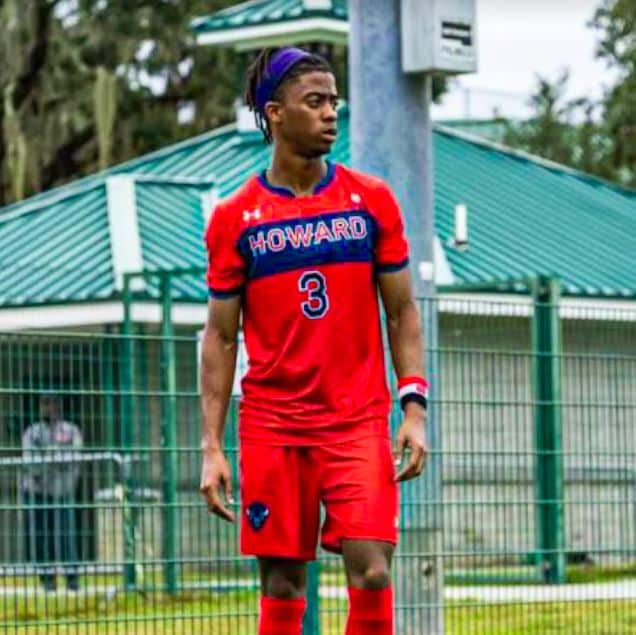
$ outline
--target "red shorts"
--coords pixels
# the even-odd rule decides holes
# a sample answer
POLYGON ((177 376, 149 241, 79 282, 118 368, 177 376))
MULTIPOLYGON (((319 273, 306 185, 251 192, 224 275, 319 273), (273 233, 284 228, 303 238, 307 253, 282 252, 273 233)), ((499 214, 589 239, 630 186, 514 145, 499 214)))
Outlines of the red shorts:
POLYGON ((398 492, 389 438, 374 436, 348 442, 318 446, 270 446, 242 442, 240 454, 241 519, 240 549, 243 554, 267 557, 283 557, 304 560, 315 560, 319 530, 321 546, 339 554, 343 538, 375 540, 397 544, 398 492), (325 508, 324 521, 320 529, 320 502, 325 508))

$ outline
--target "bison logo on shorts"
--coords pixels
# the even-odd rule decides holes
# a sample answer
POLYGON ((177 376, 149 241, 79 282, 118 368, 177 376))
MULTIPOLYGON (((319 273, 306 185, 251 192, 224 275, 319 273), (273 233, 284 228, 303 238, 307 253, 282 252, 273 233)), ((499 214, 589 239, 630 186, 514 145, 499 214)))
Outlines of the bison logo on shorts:
POLYGON ((269 508, 263 502, 253 502, 247 507, 246 512, 248 520, 253 529, 257 531, 263 528, 270 513, 269 508))

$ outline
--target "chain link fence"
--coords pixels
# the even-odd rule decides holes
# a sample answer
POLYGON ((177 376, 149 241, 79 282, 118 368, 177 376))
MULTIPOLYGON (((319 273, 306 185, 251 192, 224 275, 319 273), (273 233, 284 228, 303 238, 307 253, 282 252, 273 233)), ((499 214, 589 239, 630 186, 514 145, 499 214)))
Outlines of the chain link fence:
MULTIPOLYGON (((396 612, 400 635, 413 632, 420 613, 436 613, 447 634, 631 633, 636 623, 636 306, 563 300, 557 305, 549 294, 537 302, 521 294, 514 302, 447 295, 428 304, 437 311, 439 330, 438 348, 427 352, 435 370, 432 414, 441 430, 441 443, 434 449, 430 464, 441 471, 441 494, 425 479, 402 488, 400 545, 395 566, 396 612)), ((0 334, 0 621, 5 633, 122 633, 246 635, 257 632, 258 582, 255 560, 237 556, 237 527, 209 516, 198 494, 200 425, 198 394, 198 326, 174 326, 168 331, 152 324, 138 324, 125 335, 116 326, 80 332, 15 332, 0 334), (58 395, 61 418, 68 424, 49 430, 39 425, 51 395, 58 395)), ((346 615, 346 583, 339 558, 323 553, 310 578, 308 634, 343 634, 346 615)), ((236 395, 226 425, 226 446, 238 485, 236 395)), ((394 431, 401 420, 396 406, 390 420, 394 431)))

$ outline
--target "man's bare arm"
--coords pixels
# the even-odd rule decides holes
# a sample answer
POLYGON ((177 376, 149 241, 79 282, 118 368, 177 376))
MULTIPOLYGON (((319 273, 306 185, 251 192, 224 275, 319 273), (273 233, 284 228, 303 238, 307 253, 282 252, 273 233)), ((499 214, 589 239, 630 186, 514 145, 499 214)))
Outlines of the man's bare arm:
POLYGON ((235 370, 240 310, 240 297, 220 300, 209 299, 207 321, 203 336, 200 373, 201 393, 201 402, 203 415, 202 438, 202 449, 204 453, 210 450, 222 449, 223 430, 232 388, 235 370))
POLYGON ((387 319, 387 327, 391 354, 394 367, 398 377, 417 375, 422 376, 424 371, 423 344, 422 340, 420 319, 415 299, 413 298, 410 274, 407 267, 397 272, 379 274, 378 281, 381 295, 387 319))
POLYGON ((200 373, 202 418, 202 440, 201 447, 203 455, 202 473, 200 490, 211 512, 230 521, 234 521, 234 515, 227 505, 233 503, 231 472, 223 450, 223 439, 224 427, 230 399, 234 376, 237 353, 237 340, 241 304, 240 297, 219 300, 210 299, 207 322, 203 335, 200 373), (221 500, 218 489, 223 489, 225 496, 225 505, 221 500))
MULTIPOLYGON (((413 294, 409 269, 405 268, 397 272, 379 274, 378 281, 380 292, 386 315, 389 344, 394 367, 398 377, 424 376, 424 357, 420 318, 413 294)), ((398 480, 406 480, 416 477, 423 471, 428 451, 425 438, 424 426, 426 413, 423 407, 416 403, 411 402, 406 404, 403 422, 398 432, 396 458, 401 458, 407 447, 412 451, 409 462, 398 475, 398 480)))

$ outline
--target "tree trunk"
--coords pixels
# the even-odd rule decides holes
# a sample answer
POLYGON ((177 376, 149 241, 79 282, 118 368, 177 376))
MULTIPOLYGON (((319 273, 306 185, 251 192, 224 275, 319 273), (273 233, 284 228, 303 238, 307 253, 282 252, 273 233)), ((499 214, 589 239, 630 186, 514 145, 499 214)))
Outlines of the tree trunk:
MULTIPOLYGON (((4 164, 6 151, 4 135, 4 100, 0 100, 0 208, 6 204, 7 200, 5 185, 5 166, 4 164)), ((0 0, 0 8, 2 3, 2 0, 0 0)))
POLYGON ((21 105, 31 93, 37 81, 39 74, 45 63, 49 43, 50 19, 56 2, 49 0, 38 0, 35 11, 34 40, 29 47, 26 57, 28 62, 24 71, 16 80, 13 95, 14 110, 18 111, 21 105))
POLYGON ((41 178, 41 189, 45 190, 53 186, 58 181, 72 176, 76 174, 80 167, 75 158, 75 154, 94 138, 95 132, 94 126, 91 125, 76 133, 75 136, 59 147, 51 161, 42 169, 41 178))
MULTIPOLYGON (((15 80, 15 84, 12 96, 13 109, 18 113, 35 88, 37 81, 46 61, 49 44, 51 17, 58 0, 37 0, 34 12, 34 39, 28 47, 25 57, 27 62, 23 71, 15 80)), ((8 195, 4 177, 6 153, 6 141, 4 137, 4 104, 3 101, 0 105, 0 205, 7 203, 8 195)), ((6 77, 2 89, 10 79, 6 77)), ((0 10, 5 2, 0 0, 0 10)))

